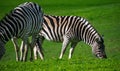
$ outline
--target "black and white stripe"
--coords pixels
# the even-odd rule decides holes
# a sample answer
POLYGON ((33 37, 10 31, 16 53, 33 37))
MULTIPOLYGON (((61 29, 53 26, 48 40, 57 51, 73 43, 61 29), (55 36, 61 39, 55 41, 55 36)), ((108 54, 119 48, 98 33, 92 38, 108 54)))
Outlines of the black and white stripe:
POLYGON ((23 43, 23 47, 21 51, 24 52, 24 57, 20 59, 23 60, 25 61, 26 59, 26 55, 27 51, 23 51, 24 49, 25 48, 27 48, 28 41, 28 37, 31 36, 33 37, 31 38, 33 38, 31 43, 33 47, 34 45, 34 43, 37 36, 42 26, 43 18, 43 14, 41 8, 38 4, 31 2, 28 2, 21 4, 17 7, 15 8, 7 15, 0 21, 0 46, 1 44, 0 51, 0 58, 2 57, 5 52, 4 45, 6 42, 15 37, 17 38, 21 38, 22 39, 24 44, 23 43))
MULTIPOLYGON (((75 16, 58 16, 44 15, 44 21, 42 30, 40 31, 40 35, 44 38, 46 38, 48 40, 57 42, 61 42, 63 43, 62 46, 61 53, 59 58, 61 59, 62 58, 66 48, 69 43, 71 43, 71 46, 69 54, 69 60, 71 57, 75 47, 79 41, 84 41, 84 42, 92 47, 92 51, 97 57, 102 58, 106 58, 106 56, 104 46, 104 42, 101 36, 100 35, 89 22, 85 19, 81 17, 75 16)), ((43 41, 42 39, 41 43, 43 41)), ((36 54, 35 55, 36 57, 36 54)))

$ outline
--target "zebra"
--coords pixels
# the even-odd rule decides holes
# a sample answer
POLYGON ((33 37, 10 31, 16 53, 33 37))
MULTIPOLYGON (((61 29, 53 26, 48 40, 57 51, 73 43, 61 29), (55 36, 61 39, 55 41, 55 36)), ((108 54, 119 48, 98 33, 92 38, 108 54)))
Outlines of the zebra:
MULTIPOLYGON (((10 39, 14 39, 14 37, 17 38, 21 38, 23 43, 22 44, 21 51, 22 51, 20 59, 22 61, 26 61, 27 48, 29 43, 31 44, 31 50, 31 52, 35 44, 36 38, 40 36, 38 34, 41 28, 42 28, 43 18, 43 14, 42 9, 37 3, 31 2, 26 2, 24 3, 23 3, 14 8, 11 12, 4 17, 0 22, 0 60, 5 53, 5 45, 10 39), (28 41, 28 37, 29 37, 32 36, 32 40, 31 43, 28 41)), ((32 51, 31 53, 31 59, 32 57, 32 51)))
POLYGON ((37 50, 39 49, 40 50, 38 47, 42 48, 42 46, 41 46, 45 38, 46 39, 50 41, 58 42, 62 42, 62 47, 61 52, 59 58, 59 59, 63 59, 62 58, 69 43, 71 43, 71 47, 69 51, 69 54, 68 59, 71 59, 73 52, 78 42, 82 41, 86 43, 87 44, 92 47, 92 52, 96 57, 101 59, 106 58, 107 58, 105 51, 105 47, 103 38, 97 31, 85 18, 77 16, 56 16, 48 15, 44 15, 43 19, 44 19, 42 31, 41 29, 39 34, 41 37, 41 39, 39 43, 35 43, 37 44, 41 44, 39 46, 35 46, 34 49, 34 55, 36 60, 37 58, 37 52, 41 53, 37 50))

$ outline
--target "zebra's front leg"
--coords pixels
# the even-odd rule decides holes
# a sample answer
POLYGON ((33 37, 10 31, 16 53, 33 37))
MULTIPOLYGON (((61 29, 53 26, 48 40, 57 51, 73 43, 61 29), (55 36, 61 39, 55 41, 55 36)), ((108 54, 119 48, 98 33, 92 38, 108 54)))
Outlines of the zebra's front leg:
POLYGON ((77 44, 77 42, 72 42, 71 45, 71 47, 69 51, 69 55, 68 59, 71 59, 72 55, 77 44))
POLYGON ((16 56, 16 61, 19 61, 19 47, 17 42, 17 38, 13 38, 12 41, 14 45, 16 56))
POLYGON ((42 61, 43 59, 44 61, 44 55, 42 51, 42 49, 38 49, 38 53, 42 61))
POLYGON ((40 36, 40 38, 37 38, 37 40, 35 44, 34 51, 34 59, 36 60, 38 56, 38 53, 42 61, 44 59, 44 55, 42 51, 42 43, 44 39, 44 38, 40 36))
POLYGON ((41 49, 36 45, 34 48, 34 58, 36 61, 38 57, 38 53, 39 55, 42 61, 43 59, 44 61, 44 56, 41 49))
POLYGON ((42 45, 45 38, 42 36, 41 35, 39 41, 37 38, 38 47, 39 45, 38 50, 39 48, 38 53, 39 55, 42 60, 44 60, 44 57, 42 45))
POLYGON ((38 53, 42 61, 43 59, 44 61, 44 55, 42 51, 42 47, 40 43, 38 43, 37 43, 35 48, 34 46, 34 55, 36 60, 37 58, 37 53, 38 53))
POLYGON ((65 52, 67 45, 68 47, 69 41, 67 38, 68 37, 66 37, 63 42, 62 46, 61 53, 59 57, 59 59, 63 59, 62 58, 65 52))

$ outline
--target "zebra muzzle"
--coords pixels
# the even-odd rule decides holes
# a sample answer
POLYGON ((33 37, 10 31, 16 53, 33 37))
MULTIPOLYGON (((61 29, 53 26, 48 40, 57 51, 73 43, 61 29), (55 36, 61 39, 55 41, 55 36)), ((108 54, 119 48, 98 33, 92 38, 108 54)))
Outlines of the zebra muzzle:
POLYGON ((95 56, 101 59, 107 58, 107 56, 105 55, 98 54, 95 56))

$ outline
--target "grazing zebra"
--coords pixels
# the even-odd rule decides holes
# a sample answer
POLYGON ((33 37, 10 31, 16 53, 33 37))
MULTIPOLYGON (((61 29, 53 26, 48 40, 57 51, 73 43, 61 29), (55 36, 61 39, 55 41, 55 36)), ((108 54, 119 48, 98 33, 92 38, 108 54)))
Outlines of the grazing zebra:
MULTIPOLYGON (((99 58, 107 58, 105 51, 104 41, 102 37, 94 28, 87 20, 81 17, 75 16, 58 16, 44 15, 44 20, 43 27, 39 34, 42 38, 41 43, 41 45, 44 39, 45 38, 50 41, 60 42, 64 43, 62 45, 61 53, 59 57, 60 60, 62 58, 67 46, 68 46, 69 43, 71 43, 71 47, 69 51, 69 57, 67 58, 71 59, 74 49, 76 46, 78 42, 83 41, 87 44, 91 46, 92 47, 92 51, 95 56, 99 58)), ((37 51, 38 47, 35 47, 34 50, 34 54, 35 52, 34 56, 37 56, 37 51)), ((34 58, 37 59, 37 57, 34 58)))
MULTIPOLYGON (((7 42, 8 41, 11 39, 15 38, 13 37, 17 38, 21 38, 23 43, 22 44, 21 51, 22 51, 20 60, 26 61, 24 60, 26 60, 27 48, 29 42, 28 39, 29 36, 32 36, 32 40, 30 44, 31 44, 31 50, 33 50, 32 47, 34 47, 36 39, 39 35, 38 34, 41 28, 42 28, 43 18, 43 14, 41 8, 38 4, 31 2, 28 2, 21 4, 13 10, 0 21, 0 59, 1 59, 5 52, 5 50, 4 46, 7 42)), ((32 51, 31 53, 31 59, 32 57, 32 51)))

